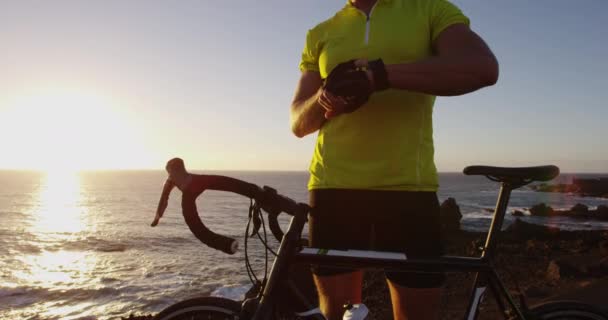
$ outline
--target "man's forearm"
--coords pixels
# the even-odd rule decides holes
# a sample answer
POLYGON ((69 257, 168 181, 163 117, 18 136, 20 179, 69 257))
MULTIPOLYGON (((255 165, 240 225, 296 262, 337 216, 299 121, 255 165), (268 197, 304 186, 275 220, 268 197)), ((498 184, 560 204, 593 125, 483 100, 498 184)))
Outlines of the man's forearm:
POLYGON ((307 99, 294 102, 291 107, 290 119, 291 123, 291 128, 294 134, 298 137, 303 137, 320 129, 325 121, 325 109, 318 103, 318 99, 321 89, 307 99))
POLYGON ((498 65, 494 56, 478 56, 444 57, 438 56, 424 60, 411 63, 387 65, 388 80, 392 88, 419 92, 441 96, 451 96, 465 94, 496 83, 498 76, 498 65))

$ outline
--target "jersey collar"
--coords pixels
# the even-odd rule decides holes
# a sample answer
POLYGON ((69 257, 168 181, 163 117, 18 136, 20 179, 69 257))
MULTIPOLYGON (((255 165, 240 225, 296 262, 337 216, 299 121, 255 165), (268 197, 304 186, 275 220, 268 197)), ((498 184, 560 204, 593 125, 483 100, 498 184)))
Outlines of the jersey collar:
MULTIPOLYGON (((345 9, 352 9, 352 8, 356 9, 356 6, 355 8, 353 4, 352 6, 351 0, 347 0, 345 5, 344 8, 345 9)), ((390 3, 394 0, 377 0, 376 7, 379 4, 386 3, 390 3)))
MULTIPOLYGON (((389 3, 393 1, 394 0, 377 0, 378 3, 389 3)), ((351 6, 351 7, 353 6, 351 2, 351 0, 347 0, 346 3, 347 6, 351 6)))

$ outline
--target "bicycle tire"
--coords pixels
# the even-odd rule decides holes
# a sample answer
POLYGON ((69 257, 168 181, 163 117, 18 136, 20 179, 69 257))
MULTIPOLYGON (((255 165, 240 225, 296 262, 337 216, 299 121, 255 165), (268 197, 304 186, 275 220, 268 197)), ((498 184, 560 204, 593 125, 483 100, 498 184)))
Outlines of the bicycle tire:
POLYGON ((215 297, 200 297, 181 301, 166 308, 152 318, 155 320, 213 320, 238 320, 241 307, 240 303, 230 299, 215 297))
POLYGON ((576 301, 555 301, 553 302, 549 302, 536 306, 529 311, 532 316, 531 319, 540 320, 608 320, 608 314, 594 306, 576 301))

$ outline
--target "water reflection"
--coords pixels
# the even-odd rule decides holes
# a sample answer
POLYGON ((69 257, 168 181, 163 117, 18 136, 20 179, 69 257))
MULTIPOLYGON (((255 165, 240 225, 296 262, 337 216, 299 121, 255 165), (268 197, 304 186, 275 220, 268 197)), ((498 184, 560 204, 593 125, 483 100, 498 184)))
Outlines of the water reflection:
MULTIPOLYGON (((96 252, 87 249, 87 240, 93 231, 89 211, 83 200, 87 196, 81 191, 80 178, 77 173, 57 172, 47 174, 43 179, 38 192, 38 200, 32 206, 28 213, 28 225, 25 230, 22 244, 36 247, 38 251, 14 257, 8 284, 0 281, 1 285, 14 288, 18 287, 37 288, 42 290, 32 291, 35 296, 37 292, 42 296, 39 301, 28 304, 27 312, 33 312, 46 317, 68 319, 67 315, 78 309, 82 309, 88 297, 78 295, 94 287, 96 270, 100 258, 96 252), (72 303, 68 306, 62 306, 60 301, 77 300, 81 298, 83 303, 72 303)), ((15 302, 15 307, 23 307, 22 303, 15 302)))
POLYGON ((85 227, 85 222, 84 220, 87 216, 87 208, 80 205, 81 201, 80 178, 77 173, 69 173, 49 172, 46 177, 44 182, 41 186, 39 197, 39 205, 35 207, 32 213, 33 223, 32 228, 35 233, 73 233, 82 231, 85 227))
POLYGON ((27 267, 14 273, 16 277, 30 286, 49 288, 53 290, 58 290, 73 286, 86 280, 92 267, 96 264, 96 259, 94 255, 84 252, 59 250, 61 251, 43 251, 41 254, 24 256, 19 259, 27 267))

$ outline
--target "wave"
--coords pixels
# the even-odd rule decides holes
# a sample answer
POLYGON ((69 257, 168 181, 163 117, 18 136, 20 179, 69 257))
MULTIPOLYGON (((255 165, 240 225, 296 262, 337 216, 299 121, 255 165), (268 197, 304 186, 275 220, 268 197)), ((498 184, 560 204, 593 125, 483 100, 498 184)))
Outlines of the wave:
POLYGON ((159 241, 164 244, 177 244, 192 243, 196 243, 196 241, 194 241, 192 237, 172 236, 163 237, 161 234, 160 238, 155 239, 159 241))
POLYGON ((237 285, 233 286, 228 286, 220 287, 214 290, 211 294, 213 296, 217 296, 226 298, 238 301, 240 301, 244 299, 246 293, 251 289, 252 285, 237 285))
POLYGON ((136 236, 129 238, 128 242, 129 248, 136 250, 146 249, 156 247, 171 247, 180 249, 186 247, 195 247, 199 245, 199 240, 192 236, 192 238, 189 234, 185 236, 166 236, 162 233, 152 233, 148 236, 136 236))
POLYGON ((88 250, 86 251, 109 252, 122 252, 127 251, 128 247, 125 243, 117 241, 113 241, 99 238, 91 236, 89 237, 71 240, 64 242, 58 243, 46 248, 47 250, 56 251, 62 250, 75 251, 81 251, 88 250))
POLYGON ((0 217, 6 217, 15 216, 20 217, 24 217, 27 215, 23 212, 15 211, 0 211, 0 217))
MULTIPOLYGON (((82 198, 81 203, 86 206, 92 206, 101 205, 105 206, 112 205, 128 203, 132 203, 133 199, 129 197, 121 196, 117 196, 113 194, 104 193, 100 196, 92 195, 88 192, 84 192, 84 197, 82 198)), ((141 195, 145 196, 144 194, 141 195)))
POLYGON ((101 277, 99 280, 99 282, 104 284, 111 283, 119 282, 120 280, 116 278, 110 277, 101 277))
POLYGON ((119 290, 110 287, 92 288, 58 289, 53 289, 41 287, 22 287, 10 287, 0 288, 0 302, 14 308, 17 307, 25 307, 43 301, 61 301, 65 300, 74 301, 83 301, 95 299, 98 299, 103 296, 113 296, 121 294, 119 290))

